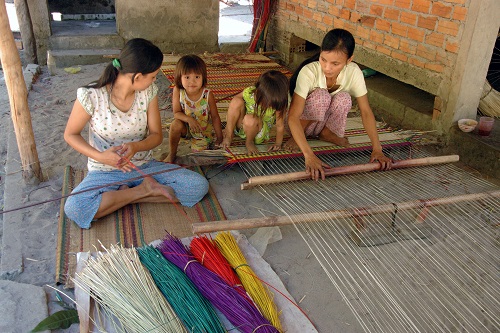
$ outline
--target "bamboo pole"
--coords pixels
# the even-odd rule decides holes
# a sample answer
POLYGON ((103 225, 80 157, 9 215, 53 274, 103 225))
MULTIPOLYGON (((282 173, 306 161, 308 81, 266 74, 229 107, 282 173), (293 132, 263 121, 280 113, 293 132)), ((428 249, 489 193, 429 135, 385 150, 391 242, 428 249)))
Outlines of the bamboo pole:
MULTIPOLYGON (((247 181, 241 184, 241 190, 251 189, 252 188, 259 185, 264 185, 301 180, 311 179, 311 175, 305 171, 297 172, 263 176, 250 177, 247 181)), ((392 169, 396 169, 420 166, 432 165, 455 162, 459 160, 459 155, 446 155, 444 156, 438 156, 396 161, 392 162, 392 169)), ((375 163, 371 163, 337 167, 325 168, 325 176, 333 176, 342 175, 381 170, 381 164, 377 162, 375 163)))
POLYGON ((28 94, 23 74, 21 62, 20 58, 9 23, 5 3, 0 4, 0 58, 4 72, 6 84, 8 92, 12 118, 23 169, 23 177, 25 182, 32 181, 35 176, 40 181, 42 181, 42 175, 32 128, 31 117, 29 109, 27 96, 28 94))
POLYGON ((426 207, 430 207, 469 201, 477 201, 492 198, 500 198, 500 189, 494 191, 462 195, 421 200, 415 200, 397 203, 391 203, 368 207, 362 207, 338 210, 333 210, 284 216, 277 216, 253 218, 236 220, 226 220, 206 222, 193 223, 192 228, 193 234, 199 234, 220 231, 249 229, 253 228, 279 226, 287 225, 295 223, 307 223, 346 218, 356 218, 384 213, 394 213, 398 211, 410 209, 422 209, 426 207))

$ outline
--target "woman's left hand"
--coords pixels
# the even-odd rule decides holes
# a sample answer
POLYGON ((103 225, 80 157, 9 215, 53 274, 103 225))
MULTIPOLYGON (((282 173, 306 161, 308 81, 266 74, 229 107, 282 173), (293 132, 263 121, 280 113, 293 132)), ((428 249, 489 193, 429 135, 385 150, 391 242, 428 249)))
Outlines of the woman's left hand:
POLYGON ((392 159, 391 159, 384 155, 385 154, 381 151, 376 151, 374 150, 371 155, 370 160, 370 162, 375 162, 375 161, 379 162, 381 166, 381 170, 387 170, 391 169, 392 163, 392 159))
POLYGON ((122 158, 120 160, 117 166, 117 168, 118 168, 124 171, 131 171, 131 168, 129 164, 130 161, 137 151, 136 152, 135 146, 133 142, 129 142, 131 143, 126 143, 122 144, 120 148, 117 152, 122 158))

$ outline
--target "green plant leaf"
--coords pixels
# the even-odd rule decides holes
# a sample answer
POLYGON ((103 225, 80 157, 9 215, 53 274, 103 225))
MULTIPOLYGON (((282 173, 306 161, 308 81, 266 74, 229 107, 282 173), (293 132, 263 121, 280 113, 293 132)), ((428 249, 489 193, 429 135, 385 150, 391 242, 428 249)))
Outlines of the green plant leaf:
POLYGON ((74 310, 65 310, 59 311, 51 315, 40 322, 31 332, 41 332, 46 330, 65 329, 69 327, 74 323, 79 323, 78 312, 74 310))

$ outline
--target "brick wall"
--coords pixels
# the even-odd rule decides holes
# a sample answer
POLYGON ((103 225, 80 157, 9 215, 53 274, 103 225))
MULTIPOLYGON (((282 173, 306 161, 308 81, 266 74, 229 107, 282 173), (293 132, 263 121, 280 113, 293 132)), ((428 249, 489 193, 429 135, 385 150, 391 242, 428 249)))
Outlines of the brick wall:
POLYGON ((273 20, 273 32, 269 38, 271 46, 279 50, 286 62, 290 60, 287 54, 290 39, 294 35, 319 45, 325 33, 333 28, 343 28, 352 32, 356 40, 355 61, 370 67, 404 82, 409 83, 431 93, 436 94, 443 79, 450 77, 457 59, 461 38, 467 17, 470 0, 443 0, 437 1, 421 0, 278 0, 277 10, 273 20))

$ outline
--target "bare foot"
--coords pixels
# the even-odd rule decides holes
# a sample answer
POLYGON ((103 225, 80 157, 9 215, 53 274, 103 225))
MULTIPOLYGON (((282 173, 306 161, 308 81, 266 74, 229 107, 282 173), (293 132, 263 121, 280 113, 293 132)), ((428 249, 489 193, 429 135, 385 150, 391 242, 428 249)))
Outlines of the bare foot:
POLYGON ((160 197, 167 198, 169 202, 179 202, 175 195, 174 191, 171 187, 159 184, 158 182, 151 177, 145 177, 142 183, 137 187, 141 187, 147 194, 146 200, 142 200, 142 202, 151 202, 151 200, 147 200, 148 198, 151 199, 151 197, 160 197))
POLYGON ((325 135, 322 131, 319 136, 319 138, 320 140, 330 142, 343 147, 348 147, 351 145, 350 144, 347 138, 343 137, 340 137, 335 134, 331 132, 325 135))
POLYGON ((247 151, 247 155, 251 155, 258 154, 259 152, 258 148, 256 146, 253 142, 247 142, 246 145, 247 151))
POLYGON ((176 154, 169 153, 168 155, 163 161, 167 163, 175 164, 176 156, 176 154))

